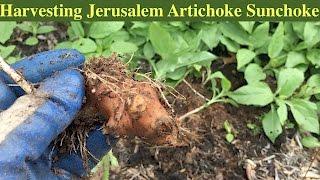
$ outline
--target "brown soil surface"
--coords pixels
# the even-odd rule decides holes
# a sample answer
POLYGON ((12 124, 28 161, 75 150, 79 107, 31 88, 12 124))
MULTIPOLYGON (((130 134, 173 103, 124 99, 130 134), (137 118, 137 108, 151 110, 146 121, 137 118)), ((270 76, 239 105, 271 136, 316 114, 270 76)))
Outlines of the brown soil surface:
MULTIPOLYGON (((255 124, 261 127, 259 118, 265 110, 251 107, 239 107, 239 108, 224 104, 215 104, 200 113, 192 116, 183 122, 182 127, 186 133, 190 135, 188 145, 184 147, 154 146, 148 144, 138 139, 131 140, 127 139, 120 139, 113 151, 118 159, 121 167, 117 172, 113 172, 110 178, 113 179, 248 179, 252 178, 263 179, 273 179, 278 176, 281 179, 302 179, 309 166, 312 153, 301 149, 293 138, 295 132, 289 129, 272 145, 263 133, 259 133, 259 129, 255 132, 247 127, 248 123, 255 124), (226 120, 232 125, 235 139, 232 143, 228 143, 225 139, 226 133, 222 125, 226 120)), ((170 98, 175 110, 179 116, 201 105, 204 101, 191 90, 186 84, 182 83, 176 89, 187 99, 185 100, 170 98)), ((209 97, 208 91, 204 88, 195 80, 189 79, 190 84, 199 92, 209 97)), ((308 176, 318 176, 320 170, 318 161, 314 161, 311 171, 309 171, 308 176)))

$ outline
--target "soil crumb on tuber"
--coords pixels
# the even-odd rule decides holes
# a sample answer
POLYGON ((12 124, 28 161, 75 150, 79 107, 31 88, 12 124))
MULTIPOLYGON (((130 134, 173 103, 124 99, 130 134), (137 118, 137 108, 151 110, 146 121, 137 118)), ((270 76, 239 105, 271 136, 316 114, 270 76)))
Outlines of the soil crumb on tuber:
POLYGON ((116 55, 112 55, 110 58, 100 57, 91 58, 84 68, 84 73, 86 80, 87 97, 92 105, 97 108, 98 112, 104 114, 108 119, 105 123, 104 128, 104 132, 122 137, 132 137, 136 136, 141 138, 150 143, 160 145, 166 144, 175 145, 179 144, 177 136, 178 136, 178 126, 176 120, 170 116, 166 109, 159 99, 160 95, 159 91, 148 81, 137 81, 133 79, 133 75, 127 71, 126 65, 118 59, 116 55))

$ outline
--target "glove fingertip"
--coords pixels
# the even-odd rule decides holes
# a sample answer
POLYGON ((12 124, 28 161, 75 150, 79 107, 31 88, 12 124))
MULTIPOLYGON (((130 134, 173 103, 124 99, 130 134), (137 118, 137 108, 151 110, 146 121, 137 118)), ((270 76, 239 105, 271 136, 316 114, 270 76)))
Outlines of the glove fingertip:
MULTIPOLYGON (((72 49, 61 49, 57 50, 53 50, 40 53, 24 58, 11 66, 18 71, 29 81, 35 83, 40 81, 50 76, 54 73, 68 68, 77 68, 83 64, 85 60, 85 58, 81 53, 76 50, 72 49)), ((9 77, 4 73, 0 71, 0 76, 7 82, 13 83, 10 77, 9 77)))

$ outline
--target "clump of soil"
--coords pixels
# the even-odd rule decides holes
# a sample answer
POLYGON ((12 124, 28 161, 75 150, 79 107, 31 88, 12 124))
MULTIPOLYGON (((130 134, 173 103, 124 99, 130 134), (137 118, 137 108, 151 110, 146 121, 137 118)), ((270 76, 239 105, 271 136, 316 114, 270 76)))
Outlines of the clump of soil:
POLYGON ((102 57, 90 59, 84 68, 84 73, 86 80, 87 92, 87 96, 91 104, 101 113, 108 117, 108 121, 105 123, 104 130, 106 134, 112 134, 123 137, 139 137, 153 144, 169 144, 174 145, 178 144, 177 138, 178 132, 178 128, 175 120, 170 115, 160 100, 158 90, 149 81, 134 81, 132 74, 126 71, 127 67, 118 59, 116 55, 106 58, 102 57))

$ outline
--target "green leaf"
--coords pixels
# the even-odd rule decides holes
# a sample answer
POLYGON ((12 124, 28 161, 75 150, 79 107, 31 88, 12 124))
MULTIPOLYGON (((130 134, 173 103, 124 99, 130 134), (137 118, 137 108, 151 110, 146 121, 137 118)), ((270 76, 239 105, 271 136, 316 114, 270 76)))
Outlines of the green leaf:
POLYGON ((300 87, 304 80, 304 73, 301 71, 297 69, 291 68, 287 68, 285 69, 281 69, 277 80, 277 91, 281 97, 286 98, 290 97, 295 91, 296 89, 300 87))
POLYGON ((319 122, 317 112, 317 108, 316 104, 311 102, 307 100, 301 99, 293 99, 289 101, 287 101, 288 106, 289 105, 294 118, 299 126, 302 130, 312 132, 318 134, 320 133, 319 130, 319 122))
POLYGON ((298 44, 294 46, 293 50, 296 51, 301 51, 308 48, 308 45, 303 41, 304 42, 299 42, 298 44))
POLYGON ((308 47, 312 47, 314 45, 319 42, 320 38, 316 36, 319 36, 319 27, 314 24, 316 23, 312 22, 306 22, 304 29, 304 33, 303 34, 305 42, 308 46, 308 47))
POLYGON ((118 41, 116 42, 115 42, 111 45, 110 49, 112 52, 123 53, 133 53, 137 51, 138 49, 138 47, 134 44, 129 42, 118 41))
POLYGON ((38 44, 38 39, 36 37, 32 36, 31 36, 25 40, 25 44, 31 46, 38 44))
POLYGON ((231 52, 235 52, 234 53, 238 51, 240 49, 240 45, 238 44, 234 41, 226 37, 222 36, 220 38, 221 43, 226 46, 227 50, 231 52))
POLYGON ((295 49, 296 44, 299 40, 299 38, 294 31, 292 26, 292 22, 284 22, 284 35, 285 33, 284 42, 284 50, 289 51, 293 49, 295 49))
POLYGON ((119 165, 117 158, 113 155, 112 150, 108 152, 109 157, 110 161, 111 168, 114 167, 118 167, 119 165))
POLYGON ((15 47, 14 45, 11 45, 6 47, 4 46, 0 46, 0 53, 1 57, 5 59, 14 51, 15 47))
POLYGON ((238 51, 236 55, 237 61, 237 68, 238 70, 245 66, 247 64, 251 62, 256 55, 253 51, 246 49, 242 49, 238 50, 238 51))
POLYGON ((67 49, 72 48, 73 43, 69 41, 65 41, 65 42, 58 43, 55 47, 55 49, 67 49))
POLYGON ((314 65, 320 66, 320 49, 312 49, 308 51, 306 56, 309 61, 314 65))
POLYGON ((22 30, 26 32, 33 33, 33 28, 29 22, 24 22, 20 24, 17 24, 17 27, 22 30))
POLYGON ((320 94, 320 74, 315 74, 313 75, 308 79, 306 85, 305 85, 306 87, 305 94, 308 98, 308 96, 320 94))
POLYGON ((180 32, 175 32, 171 34, 172 36, 173 41, 175 42, 176 48, 174 52, 172 53, 180 53, 194 51, 194 49, 198 49, 198 45, 200 42, 200 37, 198 38, 199 42, 192 42, 196 44, 189 43, 186 41, 191 41, 196 38, 197 34, 193 33, 186 33, 184 34, 180 32))
POLYGON ((131 26, 131 29, 135 29, 139 28, 146 29, 149 27, 150 23, 148 22, 136 21, 131 22, 134 24, 131 26))
POLYGON ((217 46, 219 42, 220 38, 221 35, 219 31, 218 24, 213 24, 209 26, 203 28, 201 32, 201 40, 211 49, 217 46))
POLYGON ((119 31, 117 31, 111 34, 110 34, 109 38, 113 40, 114 41, 128 41, 130 39, 130 35, 127 31, 121 30, 119 31))
POLYGON ((184 76, 187 70, 187 69, 186 67, 183 67, 179 68, 172 72, 167 73, 166 77, 171 79, 174 80, 181 80, 184 76))
POLYGON ((263 46, 263 45, 269 41, 269 22, 264 22, 264 23, 258 26, 257 27, 254 31, 250 37, 250 41, 254 48, 259 48, 263 46))
POLYGON ((316 138, 313 136, 306 136, 308 137, 303 137, 301 141, 302 145, 308 148, 316 148, 320 147, 320 141, 316 138))
POLYGON ((129 31, 130 33, 131 34, 135 36, 135 35, 142 36, 148 36, 148 30, 150 23, 151 22, 145 22, 135 21, 131 27, 129 31))
POLYGON ((222 31, 223 35, 229 38, 242 45, 250 45, 249 38, 249 34, 241 27, 239 23, 235 22, 221 22, 220 25, 221 33, 222 31))
POLYGON ((210 62, 218 58, 213 54, 209 52, 205 51, 200 51, 202 52, 186 53, 178 57, 178 61, 177 62, 176 67, 180 67, 187 66, 197 63, 203 62, 206 61, 210 61, 210 62))
POLYGON ((308 64, 300 64, 295 67, 295 68, 301 71, 301 72, 305 72, 304 73, 308 70, 309 66, 308 64))
POLYGON ((98 22, 93 22, 90 27, 89 30, 88 35, 93 38, 103 38, 109 35, 114 32, 118 31, 123 28, 124 22, 116 21, 100 21, 98 22))
POLYGON ((155 51, 157 53, 166 59, 171 53, 172 52, 176 49, 172 38, 170 34, 163 28, 157 23, 152 23, 149 28, 149 35, 151 43, 152 44, 155 51))
POLYGON ((75 36, 79 38, 84 37, 84 30, 81 22, 75 21, 73 21, 69 24, 71 24, 71 28, 73 33, 74 33, 75 36))
POLYGON ((233 92, 229 94, 229 98, 230 97, 240 104, 248 105, 252 105, 263 106, 270 104, 273 100, 273 94, 271 90, 267 84, 262 82, 258 82, 256 83, 247 85, 239 88, 233 92))
POLYGON ((228 120, 224 121, 224 129, 225 129, 227 133, 232 133, 232 127, 228 121, 226 121, 228 120))
POLYGON ((268 54, 270 58, 274 58, 278 56, 282 50, 284 46, 284 29, 283 24, 284 23, 280 22, 276 30, 271 39, 270 43, 268 47, 268 54))
POLYGON ((146 44, 146 38, 145 37, 137 36, 135 37, 131 37, 129 40, 129 42, 133 43, 137 46, 140 46, 144 44, 145 42, 146 44))
POLYGON ((112 51, 111 53, 110 49, 107 49, 103 51, 101 55, 107 57, 111 56, 112 55, 112 51))
POLYGON ((16 26, 16 22, 12 21, 0 21, 0 41, 1 43, 5 43, 8 39, 9 40, 12 34, 14 29, 16 26))
POLYGON ((7 63, 11 64, 15 63, 20 60, 21 60, 21 57, 17 56, 11 56, 7 58, 6 61, 7 63))
POLYGON ((57 30, 52 26, 48 26, 42 25, 44 26, 40 26, 37 30, 37 34, 44 34, 57 30))
POLYGON ((221 83, 222 91, 224 92, 228 92, 231 88, 231 82, 219 71, 218 71, 214 73, 209 76, 207 81, 209 80, 213 80, 217 78, 220 79, 221 79, 221 83))
POLYGON ((240 21, 239 23, 242 27, 244 29, 249 33, 251 34, 255 23, 254 21, 240 21))
POLYGON ((288 111, 287 106, 285 102, 286 101, 280 100, 282 99, 277 99, 276 102, 279 107, 278 107, 277 111, 279 118, 279 122, 280 120, 281 125, 284 125, 286 120, 287 120, 288 115, 288 111))
POLYGON ((311 76, 307 81, 306 85, 310 87, 316 88, 320 88, 320 74, 315 74, 311 76))
MULTIPOLYGON (((177 67, 178 61, 178 57, 174 55, 172 56, 167 57, 169 58, 163 59, 161 60, 156 63, 154 67, 156 67, 153 69, 157 70, 156 77, 157 80, 165 78, 166 73, 171 72, 180 67, 177 67)), ((151 60, 150 62, 152 62, 151 60)))
POLYGON ((264 73, 262 68, 257 64, 251 63, 253 64, 249 64, 246 69, 244 75, 245 73, 245 78, 248 84, 254 83, 258 82, 262 80, 265 80, 266 76, 266 74, 264 73))
POLYGON ((263 45, 263 46, 258 48, 254 50, 256 54, 257 55, 264 54, 265 56, 268 52, 268 46, 271 38, 269 36, 268 38, 263 45))
POLYGON ((271 110, 266 114, 264 116, 262 120, 262 123, 264 131, 268 138, 274 143, 276 139, 282 132, 282 127, 280 122, 279 117, 276 111, 275 111, 273 106, 271 106, 271 110))
POLYGON ((292 22, 292 26, 294 31, 295 31, 297 35, 300 39, 304 39, 304 31, 306 22, 292 22))
POLYGON ((306 57, 305 59, 305 54, 301 52, 298 52, 292 51, 288 53, 286 62, 285 66, 289 68, 292 68, 300 64, 306 64, 307 62, 306 57))
POLYGON ((78 40, 73 43, 72 47, 82 53, 88 53, 96 51, 97 47, 96 43, 92 40, 89 38, 82 38, 78 40))
POLYGON ((269 64, 272 68, 277 68, 285 64, 287 57, 286 59, 286 55, 284 55, 274 58, 270 59, 269 64))
POLYGON ((227 142, 231 143, 234 139, 234 135, 230 133, 228 133, 228 135, 227 133, 225 137, 227 141, 227 142))
POLYGON ((152 43, 147 42, 144 46, 143 49, 143 53, 146 58, 149 59, 153 58, 155 54, 154 50, 151 44, 152 43))

